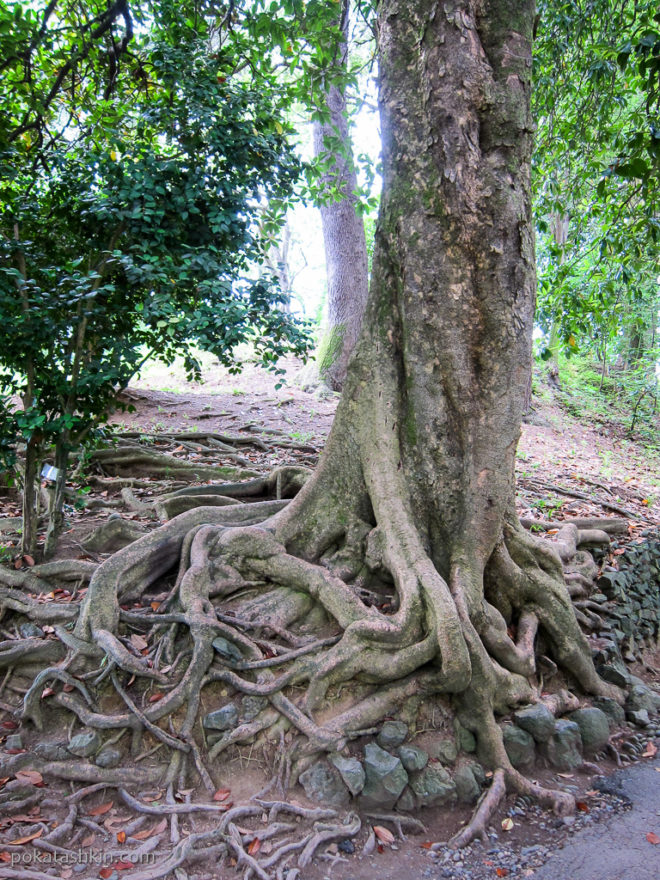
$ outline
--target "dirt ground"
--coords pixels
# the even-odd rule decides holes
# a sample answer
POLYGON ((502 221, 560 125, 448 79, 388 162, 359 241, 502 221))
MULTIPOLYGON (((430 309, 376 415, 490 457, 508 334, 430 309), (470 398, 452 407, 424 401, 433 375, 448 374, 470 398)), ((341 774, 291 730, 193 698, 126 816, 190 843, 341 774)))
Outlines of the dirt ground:
MULTIPOLYGON (((533 877, 555 848, 574 837, 580 828, 617 816, 630 805, 625 797, 598 784, 598 774, 559 774, 537 767, 539 781, 573 791, 581 805, 577 815, 566 822, 532 804, 508 797, 494 818, 489 844, 476 843, 458 856, 440 846, 469 818, 470 808, 428 810, 418 815, 425 828, 413 832, 384 819, 369 819, 351 847, 327 846, 299 880, 348 880, 461 877, 470 880, 507 876, 533 877), (394 841, 373 836, 373 826, 392 829, 394 841), (502 822, 509 817, 514 822, 510 830, 503 830, 502 822)), ((283 377, 274 376, 250 364, 238 377, 209 364, 201 385, 189 385, 178 368, 152 368, 126 391, 122 402, 136 411, 117 412, 111 420, 116 431, 163 435, 217 434, 235 440, 245 463, 258 472, 267 472, 283 462, 315 466, 333 421, 338 395, 303 389, 296 381, 300 364, 287 360, 283 377), (255 437, 262 441, 254 446, 246 441, 255 437)), ((633 442, 602 426, 585 424, 566 414, 555 400, 537 401, 532 422, 524 425, 517 461, 519 515, 552 520, 570 516, 626 516, 629 520, 628 540, 638 540, 643 530, 660 525, 660 471, 658 460, 633 442)), ((82 543, 89 532, 117 512, 111 506, 103 507, 103 497, 112 500, 112 493, 81 484, 78 503, 67 509, 68 528, 61 540, 57 556, 102 560, 106 555, 83 551, 82 543), (82 505, 93 499, 99 502, 91 511, 82 505)), ((114 879, 141 875, 115 859, 110 874, 97 866, 44 868, 35 861, 16 861, 16 874, 11 862, 15 849, 25 854, 30 844, 15 844, 4 850, 7 826, 0 815, 0 877, 45 880, 46 876, 114 879)), ((246 750, 215 770, 218 787, 228 789, 227 803, 247 803, 272 774, 271 756, 246 750)), ((118 833, 136 818, 110 789, 93 793, 86 802, 87 814, 99 830, 79 839, 77 844, 105 851, 117 850, 118 833), (112 802, 105 812, 93 812, 112 802)), ((148 817, 147 826, 163 847, 209 826, 209 819, 186 815, 167 831, 156 830, 157 815, 148 817)), ((217 866, 211 859, 176 874, 177 880, 229 880, 241 876, 228 860, 217 866)), ((69 790, 62 784, 52 786, 51 796, 31 818, 48 826, 64 819, 62 803, 69 790)), ((8 711, 20 694, 5 678, 0 687, 0 741, 16 729, 8 711)), ((194 436, 183 445, 168 439, 170 449, 181 461, 204 462, 209 456, 195 448, 194 436)), ((0 518, 18 515, 18 499, 9 492, 0 498, 0 518)), ((269 807, 243 823, 258 837, 269 807)), ((163 793, 144 786, 138 794, 147 803, 162 804, 163 793)), ((41 737, 35 730, 24 730, 22 748, 32 748, 41 737)), ((293 801, 312 809, 300 788, 291 793, 293 801)), ((602 758, 598 773, 608 774, 615 768, 611 760, 602 758)), ((121 512, 124 519, 141 522, 140 512, 121 512)), ((657 686, 659 679, 647 668, 638 670, 657 686)), ((649 667, 660 664, 658 655, 648 657, 649 667)), ((258 842, 262 855, 268 853, 268 841, 258 842)), ((149 491, 141 489, 135 495, 148 500, 149 491)), ((180 794, 181 799, 198 796, 191 790, 180 794)), ((296 880, 296 875, 284 872, 282 880, 296 880)), ((660 850, 649 843, 649 858, 660 850)), ((139 767, 148 767, 151 759, 148 755, 139 767)), ((216 455, 215 463, 230 463, 216 455)), ((660 816, 654 829, 660 836, 660 816)))

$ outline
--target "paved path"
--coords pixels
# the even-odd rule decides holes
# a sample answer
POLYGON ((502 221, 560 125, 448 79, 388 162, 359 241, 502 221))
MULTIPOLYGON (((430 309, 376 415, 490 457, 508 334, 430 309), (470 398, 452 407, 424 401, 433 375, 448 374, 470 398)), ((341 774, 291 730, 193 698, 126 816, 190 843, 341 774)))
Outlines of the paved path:
POLYGON ((660 836, 660 771, 660 760, 618 772, 615 777, 621 784, 621 790, 632 802, 632 809, 614 816, 610 819, 575 835, 534 874, 534 880, 660 880, 660 844, 653 845, 647 841, 646 834, 650 831, 660 836))

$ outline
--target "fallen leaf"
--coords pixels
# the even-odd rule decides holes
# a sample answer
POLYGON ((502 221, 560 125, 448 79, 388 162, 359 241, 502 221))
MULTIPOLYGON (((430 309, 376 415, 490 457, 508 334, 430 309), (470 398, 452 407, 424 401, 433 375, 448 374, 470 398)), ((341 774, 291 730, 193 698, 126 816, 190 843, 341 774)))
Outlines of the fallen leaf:
POLYGON ((41 699, 44 699, 51 696, 55 693, 54 689, 50 687, 45 687, 41 694, 41 699))
POLYGON ((149 604, 151 608, 154 612, 157 611, 160 606, 161 602, 157 601, 154 601, 149 604))
POLYGON ((504 831, 509 831, 513 829, 514 825, 514 821, 509 817, 502 820, 501 826, 504 831))
POLYGON ((24 562, 28 567, 32 567, 35 565, 35 561, 33 557, 30 555, 26 554, 22 557, 24 562))
POLYGON ((167 819, 162 819, 155 827, 153 830, 153 833, 156 834, 162 833, 166 828, 168 823, 167 819))
POLYGON ((577 801, 576 804, 576 808, 580 811, 585 813, 589 813, 590 811, 589 806, 583 801, 577 801))
POLYGON ((148 648, 148 643, 146 639, 142 636, 138 634, 134 633, 130 635, 130 641, 132 645, 137 651, 141 651, 148 648))
POLYGON ((258 837, 255 837, 250 843, 247 848, 247 854, 252 855, 258 853, 261 847, 261 843, 258 837))
POLYGON ((38 831, 30 835, 20 838, 16 839, 12 839, 11 844, 14 845, 20 845, 31 841, 42 836, 43 829, 39 829, 38 831))
POLYGON ((230 789, 218 789, 213 796, 213 801, 224 801, 229 797, 231 793, 230 789))
POLYGON ((6 720, 1 723, 2 728, 6 730, 15 730, 20 726, 17 722, 10 720, 6 720))
POLYGON ((142 841, 148 839, 153 833, 153 829, 144 829, 140 831, 131 834, 131 839, 139 840, 142 841))
POLYGON ((1 852, 0 853, 0 862, 10 862, 11 860, 11 856, 9 852, 3 851, 1 852))
POLYGON ((113 867, 104 867, 99 870, 99 877, 103 880, 108 880, 113 873, 113 867))
POLYGON ((97 816, 102 815, 110 811, 114 804, 113 800, 102 804, 92 809, 88 813, 88 815, 93 816, 97 816))
POLYGON ((507 868, 498 867, 497 869, 496 867, 496 873, 498 877, 503 877, 508 876, 509 872, 507 868))
MULTIPOLYGON (((653 832, 649 832, 645 835, 648 842, 654 845, 660 844, 660 836, 659 836, 653 832)), ((13 841, 14 843, 17 841, 13 841)))
POLYGON ((150 696, 148 702, 151 703, 157 702, 163 698, 163 693, 159 692, 156 692, 150 696))
POLYGON ((134 863, 130 861, 123 861, 121 860, 116 862, 112 866, 112 868, 117 871, 130 870, 135 867, 134 863))
POLYGON ((429 850, 433 847, 434 843, 432 842, 425 842, 420 845, 422 847, 421 848, 429 850))
POLYGON ((123 844, 126 840, 126 832, 124 831, 120 831, 116 835, 118 843, 123 844))
POLYGON ((558 772, 556 775, 560 777, 570 779, 574 778, 574 774, 570 773, 558 772))
POLYGON ((81 840, 81 847, 90 847, 94 843, 95 839, 95 835, 92 833, 81 840))
POLYGON ((394 842, 395 838, 392 832, 384 826, 377 825, 373 826, 373 830, 377 838, 383 843, 387 845, 391 845, 394 842))
POLYGON ((29 770, 20 770, 16 772, 15 777, 18 780, 38 786, 43 782, 43 776, 37 771, 27 769, 29 770))
POLYGON ((642 757, 652 757, 656 755, 658 750, 654 743, 649 740, 646 746, 645 751, 642 753, 642 757))

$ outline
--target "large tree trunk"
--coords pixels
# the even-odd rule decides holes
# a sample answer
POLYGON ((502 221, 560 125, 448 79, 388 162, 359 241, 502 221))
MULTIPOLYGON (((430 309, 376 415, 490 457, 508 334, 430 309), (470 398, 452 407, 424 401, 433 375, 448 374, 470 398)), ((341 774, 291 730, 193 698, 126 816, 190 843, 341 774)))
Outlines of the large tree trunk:
MULTIPOLYGON (((358 187, 346 114, 344 89, 332 84, 326 94, 327 121, 313 123, 314 154, 328 162, 327 171, 322 175, 321 185, 329 192, 336 192, 341 198, 333 198, 320 206, 326 261, 327 285, 327 316, 317 352, 317 365, 321 380, 334 390, 340 390, 345 379, 348 360, 358 338, 368 293, 368 263, 363 219, 356 209, 356 192, 358 187)), ((349 0, 343 0, 340 27, 346 38, 348 32, 349 0)), ((346 67, 347 41, 340 48, 340 56, 336 63, 341 69, 346 67)))
MULTIPOLYGON (((456 842, 464 843, 482 830, 488 813, 508 784, 566 811, 574 802, 565 792, 548 792, 516 771, 509 761, 495 716, 522 702, 548 700, 556 713, 578 701, 564 690, 547 698, 536 670, 536 631, 576 688, 621 699, 619 691, 598 678, 564 583, 562 562, 575 554, 578 529, 570 525, 555 549, 524 532, 514 510, 514 460, 530 363, 535 279, 529 184, 532 127, 529 110, 533 0, 519 3, 514 13, 506 0, 456 0, 452 2, 385 0, 379 5, 380 98, 383 123, 384 189, 368 309, 325 454, 315 473, 289 505, 271 517, 272 507, 258 504, 189 511, 112 557, 93 576, 73 638, 82 652, 108 655, 125 673, 162 680, 164 673, 144 668, 118 641, 119 602, 131 602, 180 557, 182 562, 175 590, 178 622, 188 624, 193 643, 191 664, 171 692, 143 714, 151 723, 187 705, 179 738, 191 737, 202 685, 219 679, 244 692, 269 696, 260 730, 282 717, 302 734, 295 757, 302 763, 320 751, 339 751, 355 732, 370 728, 412 695, 446 694, 462 724, 476 735, 482 760, 496 771, 491 795, 456 842), (331 627, 322 641, 290 652, 275 672, 245 629, 259 625, 280 633, 303 621, 331 627), (236 671, 214 667, 212 640, 221 632, 248 658, 236 671), (230 598, 246 585, 268 583, 266 594, 233 606, 232 617, 217 618, 211 599, 230 598), (360 683, 350 704, 338 704, 338 686, 357 678, 360 683)), ((245 724, 211 749, 211 756, 255 730, 245 724)))

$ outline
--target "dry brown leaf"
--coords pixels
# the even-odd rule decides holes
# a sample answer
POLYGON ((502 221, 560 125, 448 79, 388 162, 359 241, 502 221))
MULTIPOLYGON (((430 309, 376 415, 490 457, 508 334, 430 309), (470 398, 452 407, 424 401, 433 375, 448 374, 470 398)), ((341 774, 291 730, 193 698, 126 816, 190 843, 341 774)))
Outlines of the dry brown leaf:
POLYGON ((153 834, 159 834, 163 832, 166 828, 168 823, 167 824, 167 819, 163 818, 153 829, 153 834))
POLYGON ((158 601, 154 601, 149 604, 151 608, 154 612, 157 611, 160 606, 161 603, 158 601))
MULTIPOLYGON (((660 836, 653 832, 647 832, 646 837, 647 841, 652 844, 656 845, 660 844, 660 836)), ((12 841, 15 842, 17 841, 12 841)))
POLYGON ((37 771, 27 769, 29 770, 20 770, 15 773, 15 778, 23 782, 30 783, 36 786, 40 786, 43 782, 43 776, 37 771))
POLYGON ((3 851, 1 852, 0 853, 0 862, 11 862, 11 856, 9 852, 3 851))
POLYGON ((99 816, 104 814, 110 811, 114 805, 114 801, 109 801, 101 804, 88 812, 88 815, 93 816, 99 816))
POLYGON ((387 828, 383 826, 377 825, 372 827, 374 832, 379 841, 389 846, 394 842, 395 838, 392 832, 387 828))
POLYGON ((589 813, 590 811, 589 806, 583 801, 577 801, 576 804, 576 808, 580 811, 585 813, 589 813))
POLYGON ((118 832, 116 836, 117 838, 117 842, 121 844, 123 844, 126 840, 126 832, 122 830, 122 831, 118 832))
POLYGON ((35 565, 35 561, 33 557, 30 555, 26 554, 22 557, 24 562, 28 567, 32 567, 35 565))
POLYGON ((130 635, 130 641, 133 647, 138 651, 142 651, 148 647, 148 643, 146 639, 142 636, 138 634, 134 633, 130 635))
POLYGON ((656 755, 658 750, 654 743, 649 740, 646 746, 645 750, 642 754, 642 757, 652 757, 656 755))
POLYGON ((11 845, 20 845, 31 841, 42 836, 43 829, 39 829, 38 831, 30 835, 20 838, 11 840, 11 845))
POLYGON ((252 855, 258 853, 261 847, 261 843, 258 837, 255 837, 250 843, 247 848, 247 854, 252 855))
POLYGON ((161 692, 156 692, 150 696, 148 700, 149 703, 153 703, 158 701, 162 699, 163 697, 163 693, 161 692))
POLYGON ((513 829, 514 825, 514 821, 509 817, 507 817, 501 821, 501 826, 504 831, 509 831, 513 829))
POLYGON ((44 699, 51 696, 55 693, 54 689, 50 687, 45 687, 47 688, 44 688, 41 694, 41 699, 44 699))
POLYGON ((434 844, 433 842, 428 841, 421 844, 420 847, 428 850, 432 848, 434 844))
POLYGON ((152 829, 144 829, 140 831, 131 834, 131 839, 139 840, 142 841, 148 839, 154 833, 152 829))
POLYGON ((113 872, 113 868, 109 866, 105 866, 99 870, 99 877, 103 880, 108 880, 112 876, 113 872))
POLYGON ((92 833, 81 840, 81 847, 90 847, 94 843, 95 839, 95 834, 92 833))
POLYGON ((563 778, 570 779, 574 778, 574 774, 571 773, 559 772, 556 775, 563 778))
POLYGON ((231 793, 230 789, 218 789, 213 796, 213 801, 225 801, 229 797, 231 793))

